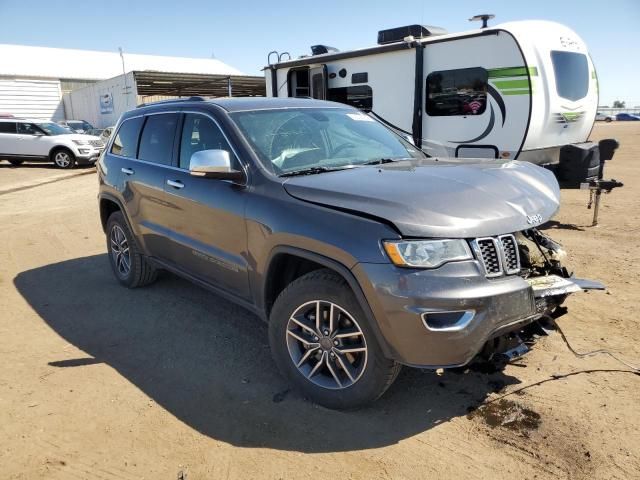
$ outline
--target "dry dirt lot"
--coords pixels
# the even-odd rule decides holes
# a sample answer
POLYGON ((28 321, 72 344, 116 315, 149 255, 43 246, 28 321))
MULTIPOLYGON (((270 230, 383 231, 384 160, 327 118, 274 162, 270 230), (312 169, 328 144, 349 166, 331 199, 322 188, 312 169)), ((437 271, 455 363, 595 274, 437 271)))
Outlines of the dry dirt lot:
MULTIPOLYGON (((244 310, 169 274, 150 288, 130 291, 116 285, 109 268, 96 208, 97 181, 91 169, 66 173, 40 166, 16 169, 0 161, 0 463, 3 479, 71 479, 356 478, 501 478, 518 479, 549 478, 640 478, 640 376, 625 372, 623 366, 604 356, 577 359, 568 351, 557 333, 541 340, 530 354, 501 372, 437 373, 407 369, 382 399, 366 410, 344 413, 322 409, 299 397, 277 372, 268 352, 265 326, 244 310)), ((560 323, 577 350, 608 348, 632 362, 640 363, 640 261, 640 124, 622 123, 596 125, 594 138, 618 137, 623 146, 605 172, 627 184, 604 198, 600 227, 591 228, 585 191, 564 191, 562 208, 550 233, 565 245, 577 275, 605 281, 609 291, 574 295, 560 323)))

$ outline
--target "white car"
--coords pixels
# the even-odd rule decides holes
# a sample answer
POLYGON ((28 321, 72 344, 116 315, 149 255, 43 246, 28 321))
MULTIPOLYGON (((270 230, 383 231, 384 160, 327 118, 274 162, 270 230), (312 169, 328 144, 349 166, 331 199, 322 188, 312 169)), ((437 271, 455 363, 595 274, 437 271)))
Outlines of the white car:
POLYGON ((18 118, 0 118, 0 159, 8 160, 14 167, 25 161, 53 162, 57 167, 67 169, 73 168, 77 164, 91 164, 95 162, 104 148, 104 142, 98 137, 89 135, 73 133, 68 129, 50 121, 22 119, 18 118))
POLYGON ((599 112, 597 112, 596 115, 595 120, 598 121, 604 121, 608 123, 612 121, 617 120, 616 119, 615 115, 607 114, 599 112))

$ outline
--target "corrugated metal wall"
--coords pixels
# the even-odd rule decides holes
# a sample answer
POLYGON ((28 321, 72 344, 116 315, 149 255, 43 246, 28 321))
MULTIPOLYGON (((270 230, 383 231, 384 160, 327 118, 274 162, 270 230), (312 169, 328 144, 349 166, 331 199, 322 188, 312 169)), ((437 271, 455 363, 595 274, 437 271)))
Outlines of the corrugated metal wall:
POLYGON ((114 125, 121 114, 137 105, 137 98, 135 81, 132 73, 128 73, 123 75, 102 81, 64 95, 64 106, 67 119, 84 119, 99 129, 114 125), (100 106, 100 96, 110 92, 113 100, 113 112, 102 114, 100 106))
POLYGON ((20 117, 24 117, 58 121, 64 119, 64 111, 62 101, 61 86, 59 80, 47 80, 25 79, 0 77, 0 113, 8 113, 20 117))

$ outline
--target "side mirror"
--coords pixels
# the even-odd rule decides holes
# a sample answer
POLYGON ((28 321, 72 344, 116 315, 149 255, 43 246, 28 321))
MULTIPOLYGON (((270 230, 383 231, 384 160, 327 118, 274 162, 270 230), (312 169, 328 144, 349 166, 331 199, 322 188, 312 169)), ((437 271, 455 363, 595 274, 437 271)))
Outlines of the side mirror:
POLYGON ((203 150, 196 152, 191 156, 189 168, 191 175, 209 178, 232 180, 242 180, 244 176, 243 172, 231 168, 231 157, 228 151, 224 150, 212 149, 210 150, 203 150))

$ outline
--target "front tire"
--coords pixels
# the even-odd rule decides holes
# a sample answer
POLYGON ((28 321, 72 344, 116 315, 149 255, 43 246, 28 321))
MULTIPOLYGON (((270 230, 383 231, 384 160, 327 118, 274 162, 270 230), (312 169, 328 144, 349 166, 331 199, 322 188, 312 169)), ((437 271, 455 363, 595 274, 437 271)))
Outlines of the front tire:
POLYGON ((609 123, 613 120, 609 117, 607 117, 605 120, 606 123, 609 123))
POLYGON ((76 159, 73 153, 67 149, 59 148, 52 153, 52 158, 54 163, 58 168, 65 169, 72 169, 76 163, 76 159))
POLYGON ((9 162, 12 166, 17 167, 23 164, 23 160, 15 160, 11 159, 13 160, 9 160, 9 162))
POLYGON ((324 269, 311 272, 295 280, 279 295, 270 314, 269 337, 273 357, 280 370, 306 396, 316 403, 332 409, 349 409, 363 406, 379 398, 394 381, 400 370, 400 364, 385 358, 367 318, 346 281, 331 270, 324 269))
POLYGON ((135 240, 121 212, 118 211, 111 214, 107 222, 107 247, 111 266, 117 280, 123 285, 129 288, 135 288, 144 286, 153 283, 157 277, 157 271, 140 252, 138 248, 135 240))

